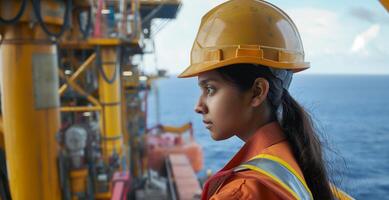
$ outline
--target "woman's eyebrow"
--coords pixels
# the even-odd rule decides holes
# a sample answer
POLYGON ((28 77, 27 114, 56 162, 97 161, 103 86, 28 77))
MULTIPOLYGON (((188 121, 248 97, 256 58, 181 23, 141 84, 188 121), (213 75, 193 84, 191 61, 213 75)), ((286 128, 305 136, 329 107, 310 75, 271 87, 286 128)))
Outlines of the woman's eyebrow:
POLYGON ((210 78, 206 79, 205 79, 199 82, 198 84, 199 86, 203 86, 207 84, 208 82, 212 81, 216 81, 216 79, 210 78))

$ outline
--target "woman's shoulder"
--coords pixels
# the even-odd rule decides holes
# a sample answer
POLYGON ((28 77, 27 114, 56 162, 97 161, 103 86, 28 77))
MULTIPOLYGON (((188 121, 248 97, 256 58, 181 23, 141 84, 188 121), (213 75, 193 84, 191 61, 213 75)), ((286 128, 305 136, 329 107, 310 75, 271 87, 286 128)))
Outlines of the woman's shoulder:
POLYGON ((250 200, 259 199, 267 199, 271 200, 280 199, 288 199, 287 193, 281 188, 276 185, 266 176, 250 170, 242 171, 235 174, 230 178, 224 182, 224 183, 216 192, 210 199, 213 200, 227 200, 246 199, 250 200))

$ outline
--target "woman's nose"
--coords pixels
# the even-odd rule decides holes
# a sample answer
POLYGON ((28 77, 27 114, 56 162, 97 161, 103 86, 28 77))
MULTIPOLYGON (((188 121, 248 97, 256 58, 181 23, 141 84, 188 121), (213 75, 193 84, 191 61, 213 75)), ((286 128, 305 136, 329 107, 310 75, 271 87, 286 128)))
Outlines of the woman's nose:
POLYGON ((205 114, 207 112, 207 108, 206 107, 202 101, 201 99, 201 97, 195 106, 194 111, 199 114, 205 114))

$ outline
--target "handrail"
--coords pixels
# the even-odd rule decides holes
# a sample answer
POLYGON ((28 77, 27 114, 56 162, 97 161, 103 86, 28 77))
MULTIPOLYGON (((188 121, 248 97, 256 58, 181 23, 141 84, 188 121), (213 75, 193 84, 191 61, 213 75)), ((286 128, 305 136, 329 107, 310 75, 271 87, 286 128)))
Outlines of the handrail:
POLYGON ((161 124, 155 125, 154 127, 147 129, 147 133, 148 132, 158 129, 164 132, 168 132, 178 134, 180 135, 189 130, 191 136, 193 135, 193 131, 192 124, 191 122, 185 124, 180 127, 170 126, 165 126, 161 124))

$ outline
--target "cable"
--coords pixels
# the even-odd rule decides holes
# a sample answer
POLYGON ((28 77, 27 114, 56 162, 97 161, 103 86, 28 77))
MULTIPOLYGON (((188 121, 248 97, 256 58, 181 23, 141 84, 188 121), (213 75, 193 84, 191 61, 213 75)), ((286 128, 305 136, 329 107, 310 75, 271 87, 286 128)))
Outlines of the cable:
MULTIPOLYGON (((100 50, 98 46, 96 50, 98 56, 96 57, 98 57, 97 61, 97 65, 100 73, 102 77, 105 81, 106 82, 110 84, 111 84, 115 81, 117 77, 118 63, 115 64, 115 70, 113 75, 112 78, 108 78, 108 76, 106 75, 102 66, 104 64, 101 61, 101 59, 100 50)), ((118 55, 120 55, 120 53, 118 50, 118 55)))
POLYGON ((40 0, 31 0, 33 5, 33 9, 39 24, 40 24, 44 32, 48 35, 52 37, 59 38, 66 30, 69 25, 69 17, 71 10, 72 4, 72 0, 66 0, 66 4, 65 9, 63 24, 61 27, 60 31, 58 33, 54 33, 48 30, 48 29, 42 18, 41 13, 41 8, 40 4, 41 4, 40 0))
POLYGON ((27 1, 28 0, 23 0, 20 7, 19 11, 14 18, 9 19, 5 19, 1 17, 0 18, 0 24, 13 24, 17 22, 23 14, 26 7, 27 1))
POLYGON ((68 163, 67 159, 63 152, 59 152, 57 160, 60 183, 60 186, 62 194, 62 199, 66 200, 70 200, 71 199, 71 195, 69 179, 68 178, 69 174, 69 170, 68 163))
POLYGON ((11 196, 10 194, 8 181, 6 164, 5 153, 2 148, 1 150, 0 148, 0 199, 7 200, 11 200, 11 196))
POLYGON ((161 2, 161 4, 155 9, 146 16, 143 18, 142 23, 145 24, 146 24, 146 21, 148 24, 149 20, 151 24, 151 20, 154 16, 155 14, 156 16, 157 12, 159 12, 166 3, 161 2))
MULTIPOLYGON (((159 31, 160 31, 171 21, 168 19, 164 20, 162 20, 156 27, 157 28, 151 29, 151 31, 150 38, 154 38, 157 33, 159 33, 159 31)), ((152 26, 154 27, 155 27, 155 26, 152 26)))

